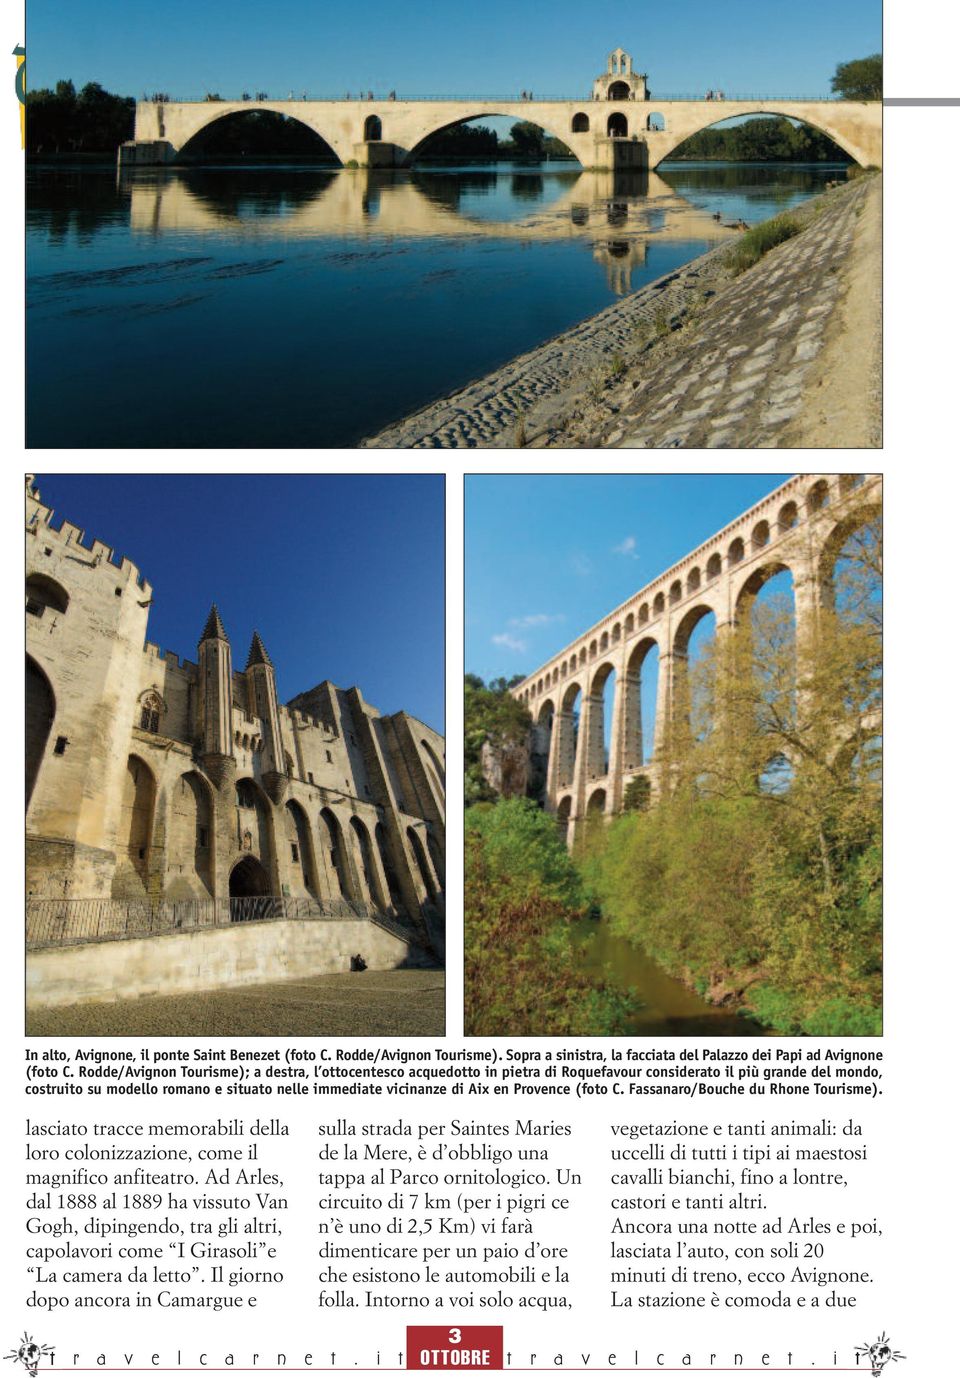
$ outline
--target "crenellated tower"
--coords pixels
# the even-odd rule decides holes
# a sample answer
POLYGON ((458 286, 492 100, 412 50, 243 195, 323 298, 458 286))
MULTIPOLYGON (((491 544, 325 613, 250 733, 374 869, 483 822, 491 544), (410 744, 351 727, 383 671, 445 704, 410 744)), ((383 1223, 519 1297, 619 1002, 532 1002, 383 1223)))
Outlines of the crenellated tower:
POLYGON ((200 750, 202 763, 210 779, 221 789, 232 783, 236 770, 233 745, 232 722, 232 661, 230 644, 215 603, 204 627, 198 647, 199 675, 198 697, 200 750))
POLYGON ((283 801, 287 789, 288 777, 280 729, 274 668, 258 633, 254 631, 245 671, 248 688, 248 699, 254 715, 261 720, 263 743, 261 750, 261 782, 271 799, 278 804, 283 801))

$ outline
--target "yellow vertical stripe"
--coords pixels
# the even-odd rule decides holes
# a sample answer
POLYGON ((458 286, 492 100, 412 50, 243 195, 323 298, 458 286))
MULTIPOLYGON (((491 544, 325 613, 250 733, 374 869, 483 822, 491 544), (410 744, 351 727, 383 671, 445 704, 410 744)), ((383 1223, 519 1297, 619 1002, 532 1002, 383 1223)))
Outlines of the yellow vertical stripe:
POLYGON ((21 143, 21 149, 25 149, 25 101, 26 93, 24 72, 22 85, 19 79, 20 69, 25 65, 25 52, 15 50, 18 77, 16 88, 20 97, 19 103, 20 111, 21 143))

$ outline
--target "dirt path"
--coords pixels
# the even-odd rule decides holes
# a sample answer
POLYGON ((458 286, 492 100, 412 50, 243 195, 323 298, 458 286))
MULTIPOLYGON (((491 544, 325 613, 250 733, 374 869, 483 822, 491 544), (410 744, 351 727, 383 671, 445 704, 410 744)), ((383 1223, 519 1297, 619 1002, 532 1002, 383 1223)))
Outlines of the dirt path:
POLYGON ((831 447, 848 448, 879 447, 881 443, 882 335, 882 198, 879 180, 872 185, 857 224, 853 251, 844 272, 844 295, 828 334, 823 351, 807 382, 801 411, 783 436, 783 445, 807 448, 831 447))

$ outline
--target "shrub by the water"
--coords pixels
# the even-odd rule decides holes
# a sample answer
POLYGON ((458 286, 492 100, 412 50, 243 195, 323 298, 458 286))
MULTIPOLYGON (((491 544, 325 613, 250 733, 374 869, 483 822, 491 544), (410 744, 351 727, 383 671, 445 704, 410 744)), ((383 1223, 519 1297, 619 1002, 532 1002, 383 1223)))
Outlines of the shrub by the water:
POLYGON ((582 897, 579 877, 557 833, 555 822, 528 800, 511 800, 466 811, 465 904, 464 952, 465 956, 464 1029, 469 1036, 608 1035, 622 1033, 633 1000, 582 974, 578 946, 570 927, 582 897))
POLYGON ((727 258, 727 263, 735 275, 739 275, 758 262, 768 252, 773 248, 798 234, 801 227, 796 219, 788 215, 779 215, 752 228, 744 233, 727 258))

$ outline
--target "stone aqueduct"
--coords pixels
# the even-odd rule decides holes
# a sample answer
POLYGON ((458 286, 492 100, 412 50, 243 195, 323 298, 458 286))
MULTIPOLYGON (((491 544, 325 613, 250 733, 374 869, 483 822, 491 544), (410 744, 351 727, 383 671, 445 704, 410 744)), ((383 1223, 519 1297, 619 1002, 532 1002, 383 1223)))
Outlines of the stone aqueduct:
POLYGON ((828 595, 834 562, 847 536, 882 509, 882 478, 878 475, 796 475, 696 549, 584 633, 511 691, 529 709, 535 726, 535 751, 547 760, 544 805, 572 830, 590 812, 617 813, 629 781, 644 775, 656 786, 656 760, 674 709, 673 700, 685 669, 690 638, 701 618, 713 613, 718 632, 736 623, 768 580, 785 569, 792 574, 798 635, 828 595), (647 656, 655 649, 658 654, 657 693, 653 754, 645 760, 641 716, 641 681, 647 656), (605 745, 604 690, 610 675, 615 675, 609 759, 605 745), (580 699, 579 731, 574 723, 578 695, 580 699))

